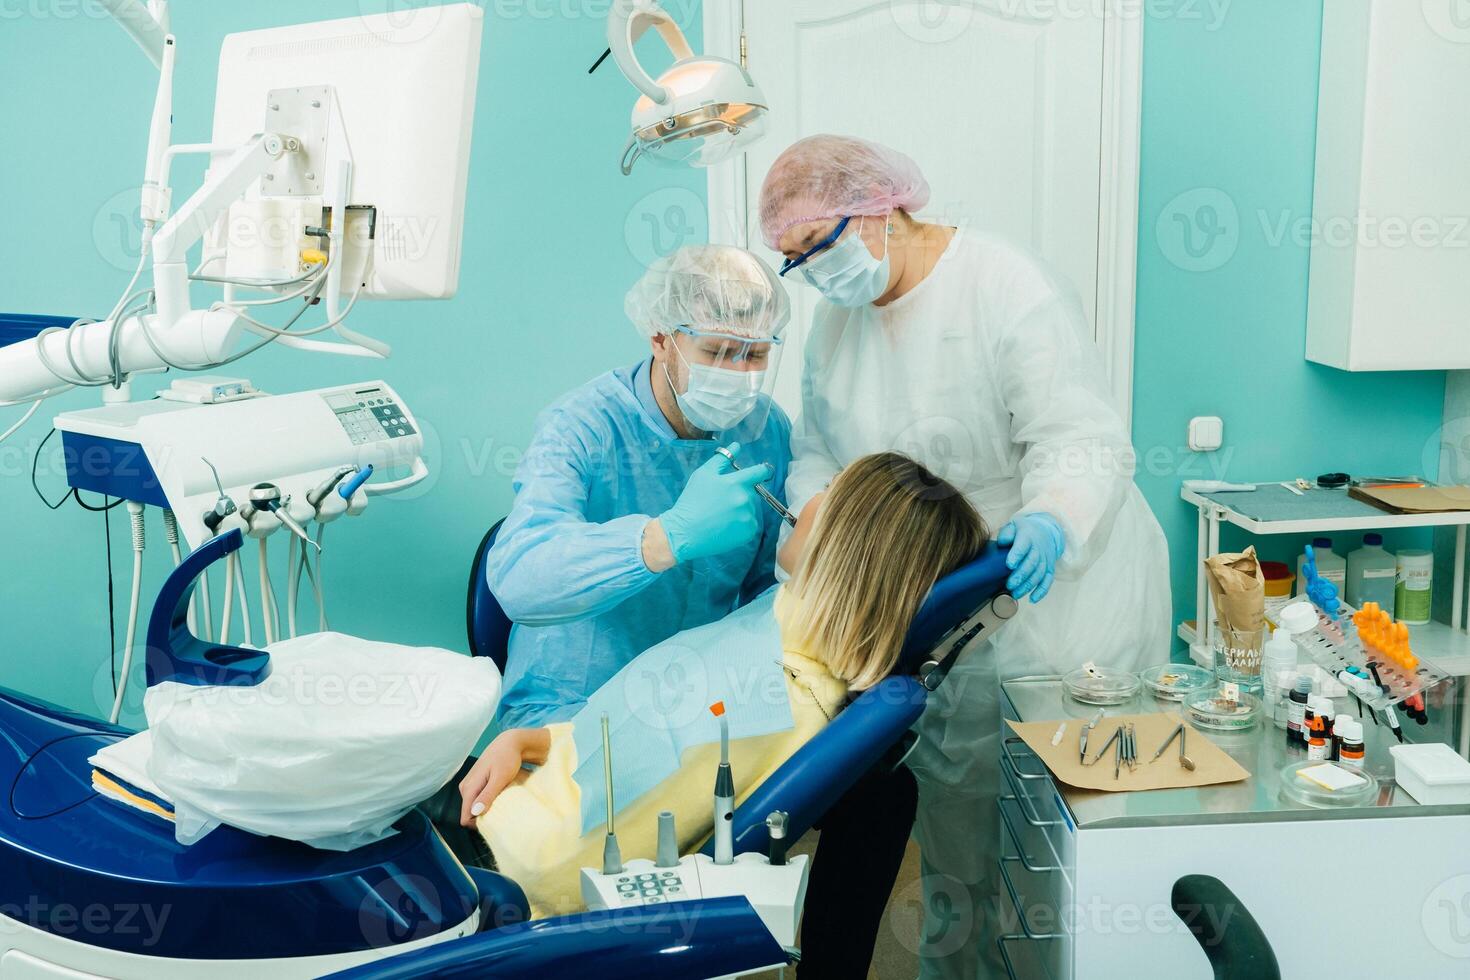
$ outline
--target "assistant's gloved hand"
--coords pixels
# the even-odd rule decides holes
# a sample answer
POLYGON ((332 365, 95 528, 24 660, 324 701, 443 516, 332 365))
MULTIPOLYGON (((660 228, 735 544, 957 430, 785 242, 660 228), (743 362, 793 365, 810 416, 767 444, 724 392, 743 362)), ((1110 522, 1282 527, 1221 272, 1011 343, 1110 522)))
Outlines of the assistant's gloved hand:
POLYGON ((1320 577, 1315 560, 1314 546, 1307 545, 1305 551, 1307 559, 1302 568, 1307 579, 1306 590, 1308 598, 1326 613, 1333 621, 1337 619, 1341 606, 1337 587, 1330 581, 1320 577))
MULTIPOLYGON (((658 517, 675 560, 681 562, 730 551, 754 539, 761 531, 760 500, 753 488, 758 483, 770 480, 775 471, 768 463, 735 471, 730 460, 718 453, 693 472, 675 505, 658 517)), ((738 455, 739 443, 732 443, 728 450, 738 455)))
POLYGON ((1030 593, 1033 603, 1039 602, 1047 595, 1054 581, 1056 565, 1065 551, 1065 534, 1055 518, 1043 513, 1020 515, 1002 527, 996 539, 998 544, 1011 547, 1007 559, 1007 567, 1012 570, 1007 582, 1007 589, 1017 600, 1030 593))

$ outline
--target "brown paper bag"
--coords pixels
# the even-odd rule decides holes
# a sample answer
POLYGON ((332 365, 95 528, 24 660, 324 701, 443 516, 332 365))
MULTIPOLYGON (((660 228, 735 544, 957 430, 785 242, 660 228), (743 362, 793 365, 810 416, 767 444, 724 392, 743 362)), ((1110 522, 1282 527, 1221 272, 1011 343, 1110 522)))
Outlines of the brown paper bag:
POLYGON ((1264 575, 1254 547, 1249 545, 1243 553, 1223 553, 1205 559, 1206 575, 1216 611, 1216 618, 1228 656, 1241 662, 1230 665, 1247 674, 1259 673, 1259 669, 1265 622, 1264 575))

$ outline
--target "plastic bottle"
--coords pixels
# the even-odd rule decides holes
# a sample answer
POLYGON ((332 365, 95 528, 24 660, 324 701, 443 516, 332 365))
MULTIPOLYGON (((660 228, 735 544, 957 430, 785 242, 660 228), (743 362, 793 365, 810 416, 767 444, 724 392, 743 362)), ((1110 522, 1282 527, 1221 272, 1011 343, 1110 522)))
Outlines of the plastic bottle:
POLYGON ((1303 727, 1307 705, 1312 687, 1311 678, 1299 675, 1289 696, 1288 704, 1286 740, 1288 747, 1300 747, 1306 744, 1303 727))
POLYGON ((1430 621, 1432 602, 1433 574, 1433 555, 1430 551, 1414 550, 1403 550, 1397 557, 1397 580, 1394 606, 1395 618, 1401 622, 1411 625, 1423 625, 1430 621))
POLYGON ((1383 548, 1381 535, 1374 533, 1365 534, 1363 547, 1350 553, 1346 560, 1346 585, 1344 597, 1348 604, 1360 609, 1365 602, 1375 602, 1384 608, 1391 608, 1397 580, 1397 562, 1394 556, 1383 548))
POLYGON ((1281 681, 1284 672, 1289 679, 1294 678, 1299 659, 1299 648, 1289 632, 1283 628, 1278 628, 1263 646, 1261 675, 1263 686, 1263 705, 1268 715, 1279 728, 1286 728, 1285 691, 1281 681))
POLYGON ((1342 734, 1339 761, 1343 766, 1360 770, 1364 765, 1365 749, 1363 741, 1363 730, 1362 723, 1350 718, 1345 724, 1345 730, 1342 734))
MULTIPOLYGON (((1333 583, 1337 588, 1340 595, 1344 593, 1347 573, 1345 559, 1332 551, 1332 538, 1318 537, 1312 541, 1319 576, 1333 583)), ((1297 596, 1306 597, 1306 577, 1304 571, 1306 557, 1304 553, 1297 558, 1297 596)))

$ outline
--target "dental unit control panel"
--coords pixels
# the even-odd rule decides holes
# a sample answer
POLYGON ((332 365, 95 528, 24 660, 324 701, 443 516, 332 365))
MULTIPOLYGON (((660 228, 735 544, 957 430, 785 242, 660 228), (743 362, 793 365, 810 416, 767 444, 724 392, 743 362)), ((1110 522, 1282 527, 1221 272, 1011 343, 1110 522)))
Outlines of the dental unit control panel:
POLYGON ((188 544, 194 548, 233 525, 234 516, 211 528, 204 520, 222 495, 243 503, 262 482, 278 487, 283 509, 302 524, 318 518, 312 493, 344 470, 363 472, 370 466, 379 475, 361 485, 361 494, 380 494, 405 489, 427 477, 422 428, 400 395, 383 381, 278 395, 251 394, 215 404, 163 398, 65 413, 54 420, 64 442, 68 481, 73 488, 173 510, 188 544), (404 466, 412 471, 402 479, 383 481, 381 473, 404 466))
POLYGON ((581 878, 582 897, 590 909, 613 909, 738 895, 747 899, 775 940, 785 948, 795 947, 809 874, 809 858, 805 855, 794 856, 786 864, 774 865, 766 855, 748 851, 734 857, 732 864, 720 865, 707 855, 693 854, 680 859, 673 867, 662 867, 650 859, 630 859, 620 874, 603 874, 595 869, 583 868, 581 878))
POLYGON ((729 753, 729 722, 723 701, 709 707, 720 724, 720 760, 716 773, 714 796, 714 857, 698 853, 679 858, 674 814, 668 810, 658 814, 656 859, 634 859, 624 864, 617 842, 612 750, 607 714, 602 716, 602 749, 607 815, 603 868, 581 868, 581 893, 589 910, 616 909, 702 899, 739 896, 746 898, 774 939, 784 948, 795 949, 809 875, 808 856, 787 857, 787 813, 776 810, 766 820, 771 833, 770 855, 749 852, 733 854, 734 782, 729 753))

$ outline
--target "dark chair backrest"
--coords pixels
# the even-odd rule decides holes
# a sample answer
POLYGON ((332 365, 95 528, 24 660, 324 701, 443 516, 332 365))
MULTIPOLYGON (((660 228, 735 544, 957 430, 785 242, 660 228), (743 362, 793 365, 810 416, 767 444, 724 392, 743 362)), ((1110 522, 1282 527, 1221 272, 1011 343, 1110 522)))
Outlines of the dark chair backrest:
POLYGON ((487 556, 503 523, 503 519, 498 521, 487 531, 475 553, 468 584, 467 605, 467 633, 471 655, 489 657, 504 675, 508 657, 508 642, 513 624, 489 587, 486 569, 487 556))

